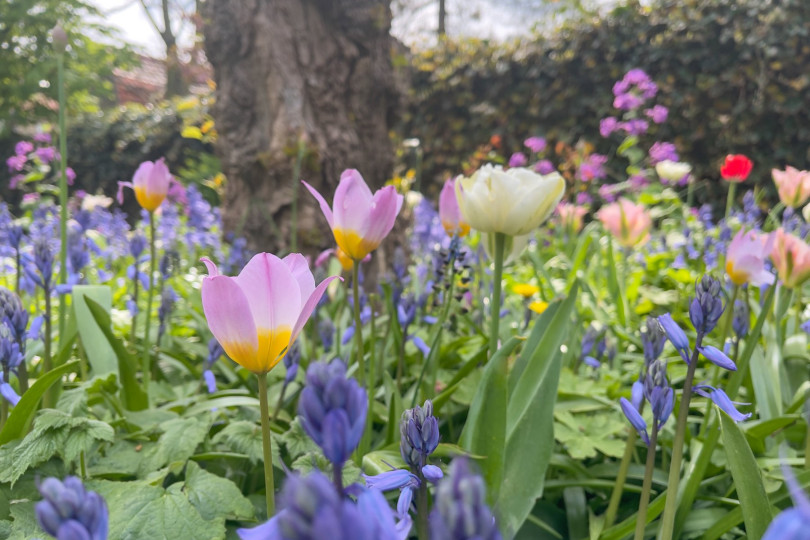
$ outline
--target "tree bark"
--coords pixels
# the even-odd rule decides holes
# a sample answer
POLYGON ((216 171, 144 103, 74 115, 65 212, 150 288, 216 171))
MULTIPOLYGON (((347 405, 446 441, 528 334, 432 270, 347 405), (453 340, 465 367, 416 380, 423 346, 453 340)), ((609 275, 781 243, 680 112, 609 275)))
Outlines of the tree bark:
POLYGON ((227 182, 222 211, 225 228, 245 236, 253 249, 281 253, 290 247, 290 216, 293 189, 298 190, 299 242, 308 251, 334 245, 331 233, 313 198, 301 187, 300 178, 308 181, 329 200, 344 168, 357 168, 372 187, 381 185, 390 177, 394 155, 388 133, 397 99, 391 56, 393 41, 389 34, 391 15, 387 0, 209 0, 203 4, 205 48, 217 83, 216 103, 213 112, 219 134, 218 149, 227 182), (305 141, 307 152, 299 178, 292 179, 300 139, 305 141))

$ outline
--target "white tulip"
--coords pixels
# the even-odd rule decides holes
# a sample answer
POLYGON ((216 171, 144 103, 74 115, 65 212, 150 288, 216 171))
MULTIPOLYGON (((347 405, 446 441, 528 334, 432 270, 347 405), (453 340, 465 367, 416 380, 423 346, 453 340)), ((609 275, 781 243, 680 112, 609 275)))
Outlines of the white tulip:
POLYGON ((565 190, 565 182, 559 173, 555 172, 548 175, 541 175, 527 168, 512 168, 506 171, 499 166, 488 165, 483 166, 470 177, 459 177, 456 186, 457 197, 460 209, 466 221, 472 228, 485 233, 503 233, 510 236, 520 236, 528 234, 548 218, 560 200, 565 190))
POLYGON ((804 218, 806 222, 810 222, 810 203, 803 208, 802 213, 804 218))
POLYGON ((671 182, 675 182, 680 180, 691 172, 691 167, 688 163, 676 162, 669 160, 664 160, 655 165, 656 172, 660 178, 671 182))

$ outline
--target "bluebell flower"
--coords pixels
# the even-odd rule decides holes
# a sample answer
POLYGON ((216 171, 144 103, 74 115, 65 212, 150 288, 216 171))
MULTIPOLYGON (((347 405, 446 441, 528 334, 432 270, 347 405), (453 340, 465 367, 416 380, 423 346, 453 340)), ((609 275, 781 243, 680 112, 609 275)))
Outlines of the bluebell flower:
POLYGON ((346 367, 340 360, 336 359, 329 364, 318 362, 309 365, 306 376, 306 385, 300 396, 298 408, 304 430, 322 450, 324 454, 335 467, 341 467, 358 445, 364 429, 368 405, 366 392, 354 379, 346 377, 346 367))
POLYGON ((647 446, 650 442, 647 432, 647 426, 646 422, 633 403, 632 403, 622 396, 620 402, 621 409, 628 420, 638 433, 639 436, 647 446))
POLYGON ((736 300, 734 306, 733 318, 732 323, 732 327, 738 339, 746 337, 750 328, 750 312, 748 302, 744 300, 736 300))
POLYGON ((161 301, 158 308, 158 316, 159 324, 157 340, 159 342, 165 332, 169 317, 174 307, 174 305, 179 298, 172 287, 167 285, 163 289, 161 292, 161 301))
POLYGON ((646 318, 645 326, 641 333, 642 346, 646 366, 648 366, 661 356, 666 340, 666 334, 657 319, 653 317, 646 318))
POLYGON ((335 329, 334 323, 332 321, 329 317, 321 317, 317 326, 317 332, 325 351, 330 351, 334 343, 335 329))
POLYGON ((697 348, 701 355, 702 355, 716 365, 724 369, 731 371, 736 371, 736 366, 732 360, 722 351, 712 346, 702 346, 697 348))
POLYGON ((752 413, 743 414, 736 409, 735 404, 744 405, 748 404, 732 402, 726 393, 722 389, 703 384, 694 386, 695 393, 710 399, 723 411, 736 422, 744 421, 751 417, 752 413))
POLYGON ((50 240, 45 237, 39 237, 34 240, 34 252, 32 258, 25 267, 26 274, 34 283, 48 293, 52 290, 52 285, 54 258, 54 249, 50 240))
POLYGON ((810 529, 810 501, 797 481, 790 467, 783 463, 782 468, 785 481, 795 507, 782 511, 771 523, 763 536, 761 540, 807 540, 810 529))
POLYGON ((24 307, 20 298, 17 294, 3 287, 0 287, 0 323, 5 322, 12 331, 17 342, 21 344, 24 341, 29 319, 29 313, 24 307))
POLYGON ((595 358, 591 356, 586 356, 583 361, 586 365, 594 369, 598 369, 601 367, 601 363, 595 358))
POLYGON ((108 536, 108 511, 104 498, 92 491, 86 491, 81 481, 77 477, 69 476, 62 482, 54 477, 46 478, 38 487, 43 499, 35 505, 36 519, 44 531, 60 540, 106 540, 108 536))
POLYGON ((216 338, 211 338, 208 343, 209 355, 205 362, 205 368, 203 372, 203 378, 208 391, 211 395, 217 391, 216 379, 212 369, 214 364, 225 354, 224 350, 217 340, 216 338))
POLYGON ((438 419, 433 415, 433 406, 431 400, 426 400, 422 407, 417 406, 404 412, 400 424, 400 450, 404 461, 411 467, 420 468, 425 466, 427 457, 435 451, 439 441, 438 419))
POLYGON ((690 318, 695 329, 700 334, 705 335, 711 332, 715 327, 724 310, 724 308, 721 296, 722 290, 720 282, 716 279, 708 275, 704 275, 701 280, 697 283, 695 288, 696 294, 690 306, 689 310, 690 318))
POLYGON ((447 477, 437 486, 434 507, 430 517, 430 540, 501 540, 501 535, 496 525, 494 515, 486 503, 485 483, 481 477, 472 473, 466 458, 456 458, 450 465, 447 477))
POLYGON ((658 317, 658 321, 662 328, 668 339, 686 362, 689 363, 690 344, 688 339, 684 332, 676 322, 672 319, 671 314, 667 313, 658 317))
POLYGON ((322 473, 317 471, 304 478, 294 475, 289 475, 279 497, 281 511, 264 524, 252 529, 240 529, 236 532, 242 540, 406 540, 411 527, 410 519, 406 516, 398 522, 381 493, 376 490, 361 490, 356 502, 344 497, 322 473))

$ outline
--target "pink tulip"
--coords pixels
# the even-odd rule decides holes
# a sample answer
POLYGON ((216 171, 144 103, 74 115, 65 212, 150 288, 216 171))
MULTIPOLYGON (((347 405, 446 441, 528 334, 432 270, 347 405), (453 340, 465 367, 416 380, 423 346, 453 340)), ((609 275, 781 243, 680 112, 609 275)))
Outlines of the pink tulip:
POLYGON ((562 202, 557 205, 556 212, 560 223, 566 228, 573 232, 579 232, 583 226, 583 219, 588 211, 587 207, 577 205, 564 202, 562 202))
POLYGON ((462 237, 468 234, 470 230, 470 226, 464 219, 461 213, 456 196, 455 185, 455 179, 447 179, 440 194, 439 203, 439 215, 443 226, 448 235, 452 237, 456 235, 462 237))
POLYGON ((122 187, 129 187, 134 190, 138 203, 149 212, 153 212, 160 206, 167 195, 173 178, 162 157, 155 162, 147 161, 140 164, 133 177, 133 182, 119 182, 119 188, 117 198, 120 204, 123 199, 122 187))
POLYGON ((247 369, 258 374, 266 373, 279 363, 294 342, 324 293, 328 285, 336 276, 328 277, 316 287, 314 278, 303 255, 294 253, 282 259, 267 253, 259 253, 251 259, 237 277, 221 276, 216 265, 207 258, 201 259, 210 274, 204 278, 202 286, 202 300, 204 313, 211 331, 230 358, 247 369))
POLYGON ((804 203, 810 196, 810 172, 797 170, 789 165, 784 172, 773 168, 772 172, 773 180, 777 187, 779 197, 782 203, 789 207, 796 208, 804 203))
POLYGON ((404 197, 396 192, 395 186, 386 186, 373 194, 358 171, 353 169, 348 169, 342 173, 331 208, 321 194, 308 184, 302 181, 307 188, 317 200, 332 230, 336 242, 346 255, 356 261, 364 259, 370 252, 376 249, 392 229, 396 218, 402 206, 404 197))
POLYGON ((810 245, 801 239, 791 234, 787 233, 780 227, 775 233, 775 241, 773 249, 770 255, 779 276, 785 287, 794 288, 799 286, 810 277, 810 245))
POLYGON ((774 275, 765 269, 765 259, 769 256, 773 249, 775 239, 773 235, 765 234, 759 234, 755 231, 745 232, 741 229, 735 236, 729 245, 726 257, 726 271, 732 283, 739 286, 749 284, 756 286, 769 285, 773 283, 775 279, 774 275))
POLYGON ((625 198, 621 198, 618 202, 612 203, 603 207, 597 212, 597 216, 604 226, 616 239, 621 246, 628 248, 638 246, 647 242, 650 236, 649 231, 652 224, 651 218, 645 207, 634 203, 625 198))

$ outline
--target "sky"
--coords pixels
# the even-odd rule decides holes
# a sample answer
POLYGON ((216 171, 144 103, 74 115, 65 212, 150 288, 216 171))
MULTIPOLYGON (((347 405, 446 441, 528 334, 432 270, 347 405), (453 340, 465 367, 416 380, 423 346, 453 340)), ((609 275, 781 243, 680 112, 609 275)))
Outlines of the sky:
POLYGON ((165 49, 161 39, 145 14, 139 0, 88 0, 93 5, 104 15, 105 24, 120 30, 122 38, 134 46, 139 51, 155 57, 161 58, 165 57, 165 49))

